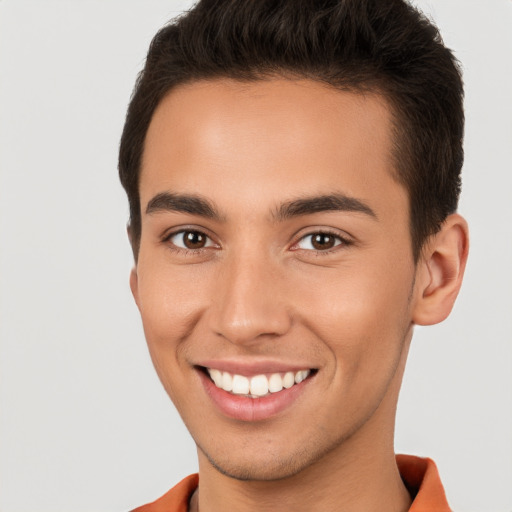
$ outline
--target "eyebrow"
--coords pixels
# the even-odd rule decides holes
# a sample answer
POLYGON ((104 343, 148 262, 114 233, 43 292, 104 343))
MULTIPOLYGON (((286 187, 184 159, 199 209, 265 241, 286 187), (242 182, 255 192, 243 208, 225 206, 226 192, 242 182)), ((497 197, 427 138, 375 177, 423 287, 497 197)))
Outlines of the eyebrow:
POLYGON ((361 213, 377 219, 377 215, 369 206, 359 199, 342 194, 334 193, 334 194, 306 197, 289 201, 281 205, 274 214, 275 218, 280 221, 286 220, 295 217, 329 211, 340 211, 361 213))
MULTIPOLYGON (((274 219, 278 221, 284 221, 291 218, 329 211, 340 211, 361 213, 377 219, 377 215, 369 206, 359 199, 338 193, 300 198, 288 201, 279 206, 273 214, 274 219)), ((222 222, 224 218, 210 201, 199 196, 187 194, 178 194, 167 192, 162 192, 153 197, 148 203, 146 209, 146 214, 151 214, 168 211, 187 213, 222 222)))
POLYGON ((212 203, 206 199, 196 195, 180 194, 176 194, 168 192, 162 192, 153 197, 148 203, 146 209, 146 214, 152 214, 167 211, 171 211, 195 215, 218 221, 222 220, 222 217, 212 203))

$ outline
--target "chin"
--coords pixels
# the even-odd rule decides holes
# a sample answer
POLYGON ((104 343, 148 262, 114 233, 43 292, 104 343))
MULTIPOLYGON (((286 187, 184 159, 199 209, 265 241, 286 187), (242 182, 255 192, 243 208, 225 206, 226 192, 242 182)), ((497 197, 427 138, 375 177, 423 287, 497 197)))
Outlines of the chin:
POLYGON ((285 479, 293 476, 299 473, 304 468, 296 464, 290 463, 286 461, 269 461, 262 463, 243 461, 221 461, 213 460, 208 457, 209 462, 222 474, 231 478, 242 481, 273 481, 285 479))
POLYGON ((276 481, 290 478, 295 476, 314 464, 323 457, 327 449, 318 453, 314 453, 302 451, 286 456, 281 453, 273 453, 269 450, 260 457, 256 457, 253 453, 244 452, 241 457, 237 456, 213 456, 199 448, 210 464, 222 474, 231 478, 242 481, 276 481))

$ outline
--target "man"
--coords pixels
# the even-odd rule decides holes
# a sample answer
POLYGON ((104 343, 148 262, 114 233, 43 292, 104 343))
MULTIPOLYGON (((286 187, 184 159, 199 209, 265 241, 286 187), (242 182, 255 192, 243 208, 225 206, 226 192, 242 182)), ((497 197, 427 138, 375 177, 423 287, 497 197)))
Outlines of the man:
POLYGON ((119 170, 130 204, 129 234, 136 262, 130 280, 156 371, 197 444, 200 476, 190 476, 163 497, 137 511, 301 510, 388 511, 449 510, 434 464, 430 460, 394 455, 393 438, 396 404, 414 325, 437 324, 449 315, 462 281, 468 249, 467 223, 456 212, 460 186, 463 126, 462 83, 456 62, 432 24, 402 0, 266 1, 204 1, 156 34, 130 104, 120 147, 119 170))

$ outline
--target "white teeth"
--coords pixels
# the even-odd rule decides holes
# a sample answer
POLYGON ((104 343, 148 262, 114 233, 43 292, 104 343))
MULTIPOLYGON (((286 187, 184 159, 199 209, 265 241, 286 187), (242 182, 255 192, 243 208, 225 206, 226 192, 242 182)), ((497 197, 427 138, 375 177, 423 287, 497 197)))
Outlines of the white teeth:
POLYGON ((247 377, 239 375, 233 375, 232 384, 232 393, 237 394, 245 395, 249 393, 249 380, 247 377))
POLYGON ((223 372, 222 377, 222 388, 226 391, 232 391, 233 385, 233 379, 231 375, 227 372, 223 372))
POLYGON ((222 372, 216 369, 208 369, 210 376, 217 387, 222 387, 223 378, 222 376, 222 372))
POLYGON ((269 390, 269 385, 267 377, 264 375, 259 375, 251 378, 250 383, 250 391, 251 395, 258 396, 263 396, 267 394, 269 390))
POLYGON ((295 376, 295 383, 298 384, 307 378, 307 377, 310 373, 310 370, 300 370, 302 371, 298 371, 295 376))
POLYGON ((293 386, 295 382, 295 377, 293 372, 288 372, 284 375, 283 382, 283 387, 287 389, 293 386))
POLYGON ((280 392, 283 388, 283 381, 280 375, 281 374, 272 374, 269 380, 268 388, 271 393, 280 392))
POLYGON ((298 384, 305 380, 311 372, 310 370, 300 370, 296 372, 287 372, 283 374, 277 373, 272 374, 268 377, 262 374, 249 378, 245 376, 221 371, 213 368, 207 368, 208 372, 215 386, 233 394, 250 396, 254 398, 262 397, 269 393, 275 393, 280 392, 283 388, 287 389, 291 388, 294 384, 298 384))

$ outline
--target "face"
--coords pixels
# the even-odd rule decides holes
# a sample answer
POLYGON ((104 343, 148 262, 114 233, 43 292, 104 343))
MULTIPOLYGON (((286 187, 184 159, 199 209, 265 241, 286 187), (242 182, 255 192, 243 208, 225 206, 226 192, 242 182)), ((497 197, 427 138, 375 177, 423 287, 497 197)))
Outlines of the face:
POLYGON ((156 111, 147 134, 140 181, 142 224, 140 252, 130 283, 141 314, 151 356, 160 378, 197 444, 201 462, 237 478, 271 480, 300 473, 330 457, 389 441, 401 374, 412 329, 416 268, 412 259, 407 192, 393 177, 390 111, 382 97, 337 91, 312 81, 274 80, 244 83, 226 80, 198 82, 176 88, 163 100, 156 111))

